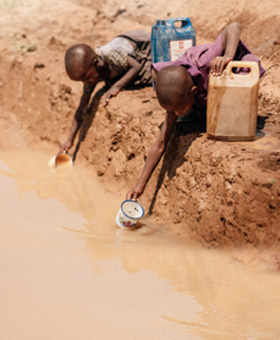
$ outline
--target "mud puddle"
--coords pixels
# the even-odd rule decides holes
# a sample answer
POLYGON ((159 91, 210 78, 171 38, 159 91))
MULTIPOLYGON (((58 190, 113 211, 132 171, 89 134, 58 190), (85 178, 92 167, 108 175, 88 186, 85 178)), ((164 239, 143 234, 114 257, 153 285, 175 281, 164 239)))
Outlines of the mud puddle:
POLYGON ((150 217, 143 218, 142 227, 133 231, 121 230, 115 226, 115 217, 120 205, 120 198, 103 190, 97 179, 89 171, 78 166, 56 170, 47 167, 51 155, 44 152, 18 149, 0 151, 1 214, 0 219, 0 298, 1 302, 0 317, 1 340, 74 339, 160 340, 181 339, 274 339, 280 338, 280 274, 272 272, 250 269, 221 252, 196 248, 170 234, 165 226, 156 225, 150 217))

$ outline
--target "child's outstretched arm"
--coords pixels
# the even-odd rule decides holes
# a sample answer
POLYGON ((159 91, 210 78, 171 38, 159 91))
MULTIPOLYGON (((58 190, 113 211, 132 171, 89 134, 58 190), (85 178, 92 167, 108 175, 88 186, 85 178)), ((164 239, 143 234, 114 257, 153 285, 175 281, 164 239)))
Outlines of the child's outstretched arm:
POLYGON ((222 33, 222 38, 224 54, 221 56, 216 57, 211 61, 210 66, 210 71, 211 71, 213 75, 217 76, 221 75, 223 71, 229 62, 232 61, 235 55, 240 38, 241 29, 241 25, 237 22, 233 22, 224 29, 222 33))
POLYGON ((60 151, 61 152, 65 151, 66 153, 73 145, 74 141, 83 119, 83 114, 89 102, 90 97, 90 93, 88 93, 84 92, 80 100, 80 103, 77 109, 71 125, 69 136, 66 142, 61 146, 60 151))
POLYGON ((149 153, 143 169, 139 180, 136 186, 131 190, 127 194, 127 199, 136 199, 141 196, 155 168, 162 156, 165 150, 176 123, 178 117, 176 116, 174 112, 167 112, 165 121, 161 129, 159 136, 156 141, 153 145, 149 153))
POLYGON ((129 69, 128 70, 124 75, 124 76, 119 79, 106 93, 103 102, 104 107, 108 104, 109 100, 112 96, 116 96, 120 91, 123 88, 131 83, 135 78, 139 72, 141 68, 141 66, 139 62, 133 58, 129 56, 128 57, 128 65, 129 69))

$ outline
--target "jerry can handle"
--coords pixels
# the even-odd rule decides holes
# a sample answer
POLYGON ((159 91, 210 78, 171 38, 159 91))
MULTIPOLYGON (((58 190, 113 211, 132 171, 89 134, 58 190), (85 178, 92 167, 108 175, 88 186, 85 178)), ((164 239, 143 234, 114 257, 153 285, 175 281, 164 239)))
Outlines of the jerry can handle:
POLYGON ((189 18, 181 17, 179 18, 175 18, 167 19, 166 22, 167 24, 173 26, 171 27, 175 28, 175 23, 178 22, 182 22, 182 27, 184 27, 190 25, 191 25, 191 20, 189 18))
POLYGON ((232 61, 230 62, 229 62, 225 69, 223 73, 226 75, 236 77, 247 77, 247 76, 251 77, 257 75, 259 78, 259 67, 256 61, 232 61), (250 69, 250 72, 242 73, 241 74, 233 72, 233 68, 245 68, 250 69))

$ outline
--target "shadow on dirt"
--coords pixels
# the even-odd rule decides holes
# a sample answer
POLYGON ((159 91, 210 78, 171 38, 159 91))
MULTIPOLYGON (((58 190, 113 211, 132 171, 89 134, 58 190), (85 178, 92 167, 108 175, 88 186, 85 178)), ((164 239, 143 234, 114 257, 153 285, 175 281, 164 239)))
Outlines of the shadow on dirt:
POLYGON ((263 130, 266 124, 266 120, 270 117, 268 116, 262 116, 258 115, 257 118, 257 131, 259 131, 263 130))
POLYGON ((100 101, 102 96, 106 91, 106 86, 104 86, 95 93, 91 101, 90 105, 85 113, 82 124, 80 128, 80 130, 78 140, 73 156, 73 161, 75 161, 78 152, 81 144, 85 139, 88 131, 92 124, 94 118, 98 109, 100 101))
POLYGON ((199 117, 196 115, 192 115, 178 121, 176 125, 175 130, 167 146, 164 156, 162 166, 159 173, 157 185, 148 211, 149 214, 152 214, 153 210, 157 197, 159 191, 164 181, 165 175, 167 174, 169 178, 174 177, 178 168, 185 162, 185 155, 193 142, 201 133, 206 132, 206 116, 204 115, 199 117))
MULTIPOLYGON (((176 170, 185 162, 185 155, 193 142, 202 133, 206 133, 206 115, 197 115, 191 113, 191 114, 183 118, 177 122, 174 133, 171 138, 168 144, 160 171, 156 188, 148 210, 149 214, 152 214, 153 210, 157 197, 159 191, 164 181, 165 175, 167 174, 169 178, 173 178, 176 174, 176 170)), ((257 133, 260 135, 266 124, 267 116, 257 116, 257 133)))

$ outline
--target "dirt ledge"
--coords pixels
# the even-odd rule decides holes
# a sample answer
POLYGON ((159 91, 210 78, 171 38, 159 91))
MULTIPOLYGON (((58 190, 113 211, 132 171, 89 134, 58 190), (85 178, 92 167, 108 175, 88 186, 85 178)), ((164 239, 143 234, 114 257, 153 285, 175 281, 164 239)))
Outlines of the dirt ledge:
MULTIPOLYGON (((249 42, 253 52, 260 56, 267 71, 261 82, 259 105, 259 140, 252 143, 233 143, 217 142, 207 139, 204 122, 179 123, 165 155, 153 175, 141 200, 147 211, 151 211, 161 221, 173 221, 169 228, 182 236, 208 247, 248 246, 279 249, 280 185, 279 127, 280 123, 279 82, 279 15, 272 8, 261 21, 256 7, 253 13, 242 14, 242 9, 227 14, 227 21, 239 20, 243 25, 242 39, 249 42), (266 135, 266 142, 262 144, 262 133, 266 135)), ((12 18, 18 18, 18 25, 6 26, 1 45, 1 61, 4 66, 0 73, 0 86, 1 120, 3 132, 0 141, 2 147, 29 145, 35 148, 44 148, 56 152, 60 144, 66 140, 72 119, 81 91, 81 84, 71 82, 64 73, 63 57, 66 46, 78 41, 103 43, 120 29, 121 22, 127 30, 131 26, 133 18, 144 28, 149 28, 158 14, 156 10, 142 22, 135 16, 128 6, 124 13, 113 20, 109 10, 105 16, 90 7, 73 6, 69 1, 69 11, 77 16, 73 31, 69 31, 67 14, 61 14, 61 19, 51 22, 46 7, 44 29, 40 30, 41 22, 35 20, 36 15, 30 16, 30 22, 21 19, 20 11, 12 18), (33 29, 34 19, 37 29, 33 29), (12 35, 17 30, 17 36, 12 35)), ((95 171, 108 189, 123 197, 129 189, 135 185, 149 150, 157 135, 164 116, 163 110, 159 107, 152 87, 134 91, 122 91, 105 109, 99 103, 102 93, 101 85, 97 90, 91 111, 87 116, 73 152, 77 163, 82 162, 95 171)), ((224 15, 220 15, 226 6, 221 0, 221 9, 215 11, 218 23, 212 31, 209 18, 214 13, 200 17, 194 6, 191 13, 198 35, 198 41, 213 40, 226 23, 224 15)), ((112 10, 112 16, 118 8, 117 2, 112 10)), ((177 16, 170 8, 169 16, 177 16)), ((145 4, 138 11, 146 11, 145 4)))
MULTIPOLYGON (((280 155, 277 132, 275 132, 275 120, 265 116, 260 116, 258 136, 267 133, 273 146, 258 145, 258 141, 251 143, 231 143, 209 140, 206 135, 204 122, 178 123, 165 155, 151 179, 144 196, 140 199, 147 209, 163 221, 172 220, 176 232, 191 238, 206 246, 243 246, 247 244, 269 247, 279 244, 280 186, 280 155)), ((145 98, 152 89, 144 89, 142 93, 143 111, 139 113, 125 107, 123 101, 127 94, 120 95, 107 109, 99 109, 91 129, 91 140, 85 140, 77 158, 85 158, 95 169, 104 183, 114 183, 123 194, 135 184, 149 150, 158 133, 164 114, 157 106, 154 98, 145 98), (110 125, 110 136, 104 132, 110 125), (102 154, 98 145, 102 145, 102 154)), ((133 92, 130 96, 130 103, 133 108, 133 92)))

